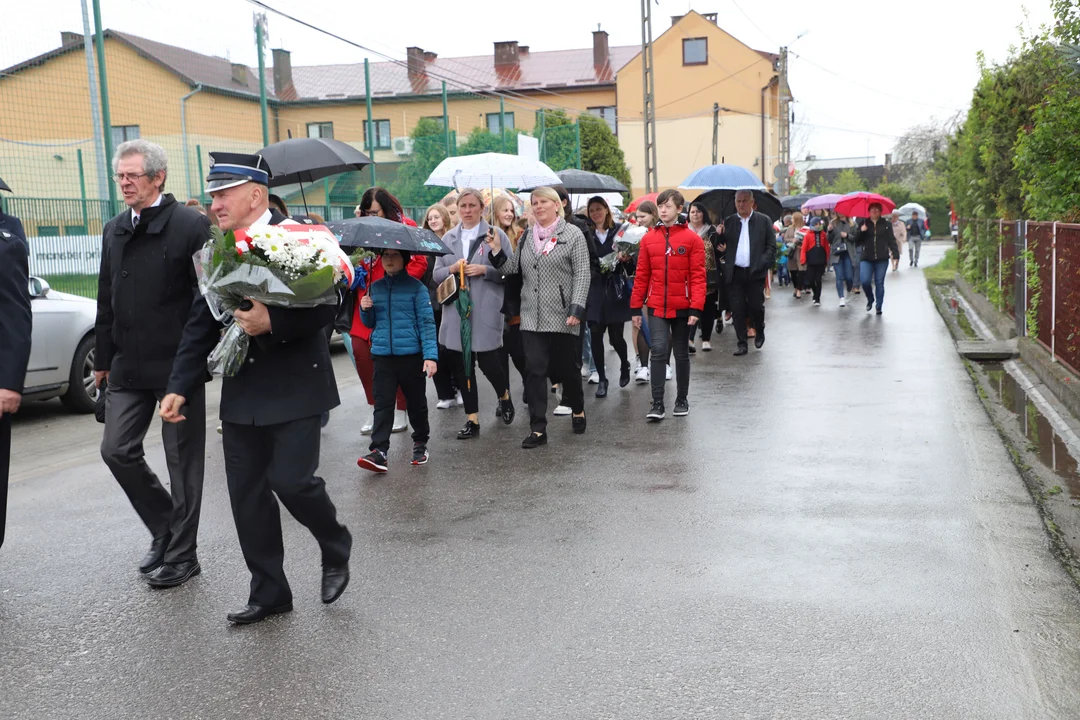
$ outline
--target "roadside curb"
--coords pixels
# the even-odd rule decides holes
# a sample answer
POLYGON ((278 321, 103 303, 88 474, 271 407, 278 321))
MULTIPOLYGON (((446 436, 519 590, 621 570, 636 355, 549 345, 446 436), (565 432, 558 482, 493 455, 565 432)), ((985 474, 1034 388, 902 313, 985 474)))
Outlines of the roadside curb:
MULTIPOLYGON (((1080 516, 1079 505, 1061 492, 1061 488, 1054 481, 1055 477, 1029 448, 1027 437, 1018 430, 1016 421, 1004 404, 995 398, 986 373, 979 365, 959 355, 965 369, 971 379, 981 404, 1002 441, 1011 460, 1021 477, 1038 512, 1048 536, 1051 549, 1075 584, 1080 588, 1080 516)), ((978 313, 997 330, 1001 320, 987 301, 982 298, 982 309, 977 301, 979 297, 957 276, 956 286, 978 313), (994 311, 987 315, 982 314, 984 309, 994 311)), ((928 285, 934 304, 955 342, 966 339, 957 321, 928 281, 928 285)), ((1030 363, 1025 359, 1031 369, 1042 379, 1038 363, 1030 363)), ((1042 352, 1040 347, 1029 348, 1028 352, 1042 352)), ((1043 380, 1047 387, 1057 394, 1052 384, 1043 380)), ((1021 354, 1023 360, 1024 342, 1021 338, 1021 354)), ((1062 401, 1074 415, 1073 407, 1062 401)))

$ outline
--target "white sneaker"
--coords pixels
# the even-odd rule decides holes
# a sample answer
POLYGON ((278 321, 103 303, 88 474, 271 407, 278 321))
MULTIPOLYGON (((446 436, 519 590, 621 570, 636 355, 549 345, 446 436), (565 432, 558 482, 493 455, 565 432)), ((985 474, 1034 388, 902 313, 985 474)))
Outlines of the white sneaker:
POLYGON ((813 307, 819 307, 821 306, 821 302, 819 301, 814 301, 813 303, 813 307))
POLYGON ((394 422, 392 428, 392 433, 398 433, 406 431, 408 428, 407 412, 403 410, 395 410, 394 422))
POLYGON ((460 391, 456 391, 456 395, 454 403, 458 406, 463 406, 464 402, 460 391))
POLYGON ((645 384, 649 382, 649 368, 646 366, 638 366, 635 372, 635 382, 638 384, 645 384))
POLYGON ((374 419, 372 410, 372 414, 366 423, 361 427, 360 431, 362 435, 370 435, 373 430, 374 419))
POLYGON ((672 366, 668 365, 665 370, 666 377, 665 378, 666 381, 670 381, 673 377, 673 373, 672 366))
POLYGON ((554 409, 553 414, 555 416, 568 416, 572 414, 572 409, 568 406, 560 404, 554 409))
POLYGON ((588 378, 588 384, 599 384, 600 380, 599 375, 597 371, 592 371, 588 378))
POLYGON ((587 365, 583 365, 581 368, 581 375, 583 379, 589 378, 592 372, 587 365))
POLYGON ((704 352, 709 352, 712 350, 711 341, 702 341, 702 345, 701 350, 704 352))
POLYGON ((846 299, 842 297, 839 300, 839 307, 844 308, 842 307, 846 307, 846 299))
POLYGON ((456 399, 448 399, 444 400, 439 400, 436 405, 436 408, 440 410, 445 409, 450 409, 454 407, 456 403, 456 399))
POLYGON ((220 436, 223 432, 222 427, 222 425, 220 422, 217 426, 217 432, 220 436))

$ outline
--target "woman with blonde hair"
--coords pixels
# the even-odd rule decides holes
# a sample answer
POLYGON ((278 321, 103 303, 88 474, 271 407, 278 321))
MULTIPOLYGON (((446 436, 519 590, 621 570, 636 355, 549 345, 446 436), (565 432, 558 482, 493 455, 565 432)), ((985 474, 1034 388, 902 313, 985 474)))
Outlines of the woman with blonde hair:
POLYGON ((582 434, 587 430, 580 373, 581 353, 579 339, 585 315, 591 276, 590 257, 587 240, 582 232, 563 218, 561 198, 553 188, 542 187, 532 191, 531 204, 536 223, 512 251, 509 240, 500 231, 488 235, 492 263, 508 277, 519 275, 522 281, 520 314, 522 339, 527 365, 527 399, 529 407, 531 432, 521 444, 525 450, 547 444, 548 376, 562 384, 563 402, 571 406, 573 433, 582 434))
MULTIPOLYGON (((503 313, 505 317, 503 340, 503 346, 500 353, 505 373, 508 380, 510 376, 509 368, 511 359, 524 384, 527 376, 527 370, 520 328, 521 320, 521 279, 519 275, 505 277, 503 313)), ((512 250, 516 252, 519 240, 524 232, 517 223, 516 210, 513 200, 504 195, 496 196, 488 213, 488 219, 491 225, 503 231, 510 242, 512 250)), ((527 391, 523 396, 523 402, 527 402, 527 391)))
MULTIPOLYGON (((456 404, 460 406, 463 402, 455 389, 451 369, 441 363, 433 379, 438 396, 437 409, 450 409, 456 404)), ((451 217, 446 206, 440 202, 432 205, 426 210, 423 228, 432 231, 441 239, 452 227, 451 217)), ((441 327, 442 315, 442 305, 436 300, 436 290, 437 286, 433 281, 433 262, 428 274, 427 280, 430 290, 430 297, 436 324, 436 335, 441 327)))

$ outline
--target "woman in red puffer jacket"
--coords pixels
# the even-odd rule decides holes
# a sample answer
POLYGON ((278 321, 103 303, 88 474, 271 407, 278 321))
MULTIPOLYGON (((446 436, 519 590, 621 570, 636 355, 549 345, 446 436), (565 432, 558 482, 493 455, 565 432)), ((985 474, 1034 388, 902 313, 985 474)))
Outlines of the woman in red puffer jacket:
MULTIPOLYGON (((381 262, 376 259, 366 263, 368 275, 364 289, 357 291, 353 320, 347 341, 351 340, 355 367, 365 391, 366 399, 371 411, 361 429, 361 434, 371 434, 373 427, 374 386, 373 381, 374 365, 370 350, 371 330, 363 323, 360 311, 360 301, 374 282, 384 277, 385 273, 381 262)), ((359 206, 362 216, 376 216, 398 221, 416 228, 416 223, 406 216, 398 200, 382 187, 373 187, 364 192, 359 206)), ((422 255, 413 255, 406 268, 408 275, 423 281, 428 269, 428 259, 422 255)), ((405 397, 398 389, 396 411, 392 432, 402 432, 407 429, 405 397)))
POLYGON ((677 393, 673 415, 682 417, 689 413, 688 393, 690 365, 689 356, 689 327, 696 324, 704 308, 706 289, 704 246, 700 236, 688 227, 680 214, 686 201, 678 190, 666 190, 657 197, 661 223, 647 233, 640 243, 633 291, 630 303, 634 326, 641 327, 643 305, 648 307, 646 314, 651 339, 650 374, 653 404, 646 418, 655 422, 665 418, 664 396, 665 370, 670 352, 675 355, 677 393))

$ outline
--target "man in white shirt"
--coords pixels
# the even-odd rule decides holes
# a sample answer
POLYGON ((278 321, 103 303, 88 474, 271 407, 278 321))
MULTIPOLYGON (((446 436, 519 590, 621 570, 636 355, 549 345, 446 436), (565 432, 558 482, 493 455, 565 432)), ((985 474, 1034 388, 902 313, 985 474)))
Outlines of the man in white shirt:
POLYGON ((747 333, 748 316, 755 330, 755 347, 759 349, 764 345, 764 291, 767 276, 775 261, 776 245, 775 229, 770 219, 762 213, 755 212, 753 193, 748 190, 741 190, 736 193, 735 201, 737 213, 725 219, 723 235, 726 253, 725 277, 738 345, 735 355, 742 356, 748 353, 747 333))

